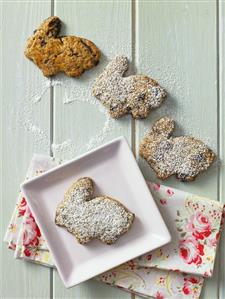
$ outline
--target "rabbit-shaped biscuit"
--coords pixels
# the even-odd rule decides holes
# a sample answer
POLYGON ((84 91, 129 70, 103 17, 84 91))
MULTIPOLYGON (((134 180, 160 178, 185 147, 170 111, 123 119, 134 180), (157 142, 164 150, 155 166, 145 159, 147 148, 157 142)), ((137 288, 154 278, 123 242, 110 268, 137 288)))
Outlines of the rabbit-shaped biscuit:
POLYGON ((58 36, 61 28, 61 21, 58 17, 54 16, 46 19, 28 40, 25 49, 25 56, 33 61, 42 71, 45 76, 51 76, 56 74, 59 72, 65 72, 66 75, 73 77, 78 77, 86 70, 90 69, 94 66, 98 64, 100 57, 100 50, 90 41, 81 37, 71 36, 58 36))
POLYGON ((106 196, 101 196, 93 198, 94 187, 92 179, 87 177, 85 177, 75 181, 65 194, 63 201, 58 204, 56 211, 55 223, 60 226, 64 227, 75 236, 80 244, 84 244, 93 239, 98 239, 107 244, 112 244, 123 234, 128 231, 132 224, 135 216, 130 212, 120 203, 116 200, 106 196))
POLYGON ((92 90, 93 95, 97 97, 108 110, 112 117, 117 118, 129 113, 135 118, 146 118, 151 110, 160 106, 166 97, 166 92, 155 80, 143 75, 132 75, 127 77, 123 77, 128 68, 128 59, 124 56, 117 56, 108 64, 103 72, 96 80, 92 90))
POLYGON ((140 154, 148 163, 156 173, 158 178, 164 180, 172 175, 176 175, 176 177, 182 181, 193 181, 199 173, 206 170, 212 163, 216 155, 201 141, 193 137, 187 136, 173 137, 171 136, 175 128, 175 122, 170 118, 164 117, 156 121, 149 133, 145 136, 140 145, 140 154))

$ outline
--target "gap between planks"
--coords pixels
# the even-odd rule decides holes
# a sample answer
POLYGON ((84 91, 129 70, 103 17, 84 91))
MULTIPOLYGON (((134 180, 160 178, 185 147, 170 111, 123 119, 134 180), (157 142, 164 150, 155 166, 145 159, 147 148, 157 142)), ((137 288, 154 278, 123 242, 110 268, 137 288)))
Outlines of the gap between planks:
MULTIPOLYGON (((220 65, 220 53, 219 49, 220 45, 220 29, 219 10, 220 10, 219 6, 219 2, 220 1, 216 0, 216 69, 217 75, 216 73, 217 79, 216 77, 217 83, 217 133, 217 153, 219 161, 220 162, 221 161, 220 150, 220 77, 219 73, 220 65)), ((218 174, 217 179, 217 200, 221 201, 220 200, 220 163, 218 163, 217 170, 218 174)), ((218 274, 219 278, 217 282, 217 293, 218 299, 220 298, 220 274, 219 276, 218 274)), ((218 267, 217 270, 219 274, 220 272, 220 263, 218 263, 218 267)), ((219 250, 218 259, 220 262, 220 252, 219 250)))
MULTIPOLYGON (((51 85, 50 88, 50 146, 49 153, 50 151, 50 156, 53 156, 52 145, 54 141, 54 86, 51 85)), ((49 275, 50 287, 50 291, 49 298, 52 299, 53 299, 54 289, 54 281, 53 277, 54 273, 54 269, 52 268, 50 268, 49 275)), ((55 5, 54 1, 56 0, 51 0, 51 16, 54 16, 55 11, 55 5)))
MULTIPOLYGON (((136 70, 136 64, 137 66, 136 59, 136 0, 130 0, 132 1, 131 4, 131 38, 132 42, 131 43, 131 50, 132 66, 132 70, 135 74, 136 70)), ((136 159, 136 121, 131 115, 131 146, 133 153, 136 159)))
MULTIPOLYGON (((224 60, 223 29, 225 13, 225 7, 224 2, 218 0, 216 1, 217 9, 216 13, 217 19, 217 106, 218 121, 217 124, 218 133, 217 131, 218 145, 217 143, 218 149, 219 164, 218 167, 218 200, 223 203, 224 189, 223 185, 224 183, 224 167, 223 163, 224 153, 224 145, 225 147, 224 138, 224 127, 223 112, 225 108, 223 100, 224 94, 224 88, 222 83, 224 78, 223 67, 224 60)), ((218 260, 219 258, 218 269, 219 273, 218 290, 218 298, 223 299, 224 293, 224 281, 225 277, 224 266, 225 261, 223 252, 224 248, 224 233, 220 243, 219 253, 218 260)))
MULTIPOLYGON (((136 23, 136 7, 137 3, 136 0, 131 0, 131 50, 132 68, 132 72, 136 72, 136 31, 137 33, 136 28, 137 24, 136 23)), ((131 146, 135 159, 136 157, 136 121, 131 115, 131 146)), ((131 299, 135 299, 136 298, 135 294, 131 293, 131 299)))

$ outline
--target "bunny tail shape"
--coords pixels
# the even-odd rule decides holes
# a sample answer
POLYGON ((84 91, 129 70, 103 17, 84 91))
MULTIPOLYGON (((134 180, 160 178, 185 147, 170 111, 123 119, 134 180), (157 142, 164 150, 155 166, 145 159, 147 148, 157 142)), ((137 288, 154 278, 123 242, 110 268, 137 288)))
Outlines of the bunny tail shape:
POLYGON ((65 227, 70 233, 74 234, 80 244, 85 244, 93 239, 98 239, 107 244, 112 244, 123 234, 129 230, 133 222, 135 216, 124 207, 121 203, 116 200, 106 196, 101 196, 93 198, 94 186, 92 179, 87 177, 84 177, 74 182, 70 188, 66 192, 62 201, 58 205, 56 210, 55 223, 60 226, 65 227))
POLYGON ((167 117, 164 117, 155 122, 155 123, 150 131, 141 142, 139 149, 140 155, 147 161, 151 168, 155 171, 158 178, 164 180, 172 175, 176 175, 177 179, 184 181, 193 181, 199 173, 205 171, 213 162, 216 156, 213 151, 206 146, 202 141, 190 136, 171 137, 171 136, 175 128, 175 121, 167 117))
POLYGON ((142 75, 134 75, 123 77, 128 68, 128 59, 124 56, 116 56, 106 67, 100 76, 96 80, 93 86, 92 93, 95 97, 99 99, 104 106, 109 110, 110 115, 114 118, 118 118, 123 116, 126 114, 131 114, 135 118, 146 118, 149 114, 151 110, 159 107, 165 99, 166 93, 164 89, 154 80, 149 77, 142 75))

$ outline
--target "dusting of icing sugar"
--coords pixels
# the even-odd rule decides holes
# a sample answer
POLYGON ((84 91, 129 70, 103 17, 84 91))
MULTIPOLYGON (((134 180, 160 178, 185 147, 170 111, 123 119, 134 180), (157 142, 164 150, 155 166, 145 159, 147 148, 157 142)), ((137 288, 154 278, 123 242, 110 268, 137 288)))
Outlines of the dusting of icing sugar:
POLYGON ((125 233, 130 227, 135 216, 127 210, 125 208, 122 204, 106 196, 102 196, 93 198, 93 186, 90 178, 81 178, 76 182, 74 187, 70 194, 65 196, 65 199, 58 205, 56 212, 56 224, 66 227, 69 232, 73 233, 81 244, 84 244, 93 239, 97 238, 107 244, 111 244, 115 242, 121 234, 125 233))
MULTIPOLYGON (((39 121, 38 117, 41 115, 41 111, 37 111, 34 115, 34 99, 39 97, 40 91, 43 91, 46 85, 45 79, 37 83, 39 84, 35 86, 36 82, 28 82, 27 85, 23 84, 23 88, 19 87, 17 95, 17 103, 16 107, 12 106, 10 110, 10 127, 13 131, 18 128, 18 126, 22 128, 27 133, 32 136, 32 144, 34 152, 39 150, 47 152, 49 151, 49 135, 47 130, 39 125, 39 121)), ((20 80, 16 81, 16 84, 19 84, 20 80)), ((43 97, 46 91, 41 93, 43 97)))
POLYGON ((70 101, 67 93, 66 86, 62 81, 53 79, 47 79, 43 85, 44 85, 40 93, 35 95, 33 98, 33 102, 36 103, 40 102, 42 98, 45 94, 50 88, 50 87, 59 86, 63 88, 64 88, 65 92, 64 97, 64 103, 69 103, 70 101))
POLYGON ((175 127, 175 123, 171 118, 165 117, 157 121, 141 143, 140 148, 140 153, 142 157, 146 159, 146 160, 156 173, 158 178, 165 179, 174 174, 175 174, 177 178, 183 181, 188 181, 192 180, 201 172, 206 170, 212 163, 216 155, 201 141, 195 138, 189 136, 171 137, 175 127))
POLYGON ((50 87, 52 86, 52 84, 51 80, 47 80, 44 85, 44 88, 42 89, 40 94, 36 94, 33 98, 33 102, 36 103, 40 102, 42 98, 50 87))
POLYGON ((93 149, 97 142, 97 144, 100 144, 102 142, 107 134, 111 129, 112 128, 115 121, 107 114, 106 120, 104 124, 104 126, 102 130, 98 135, 93 138, 91 138, 89 142, 87 144, 87 150, 93 149))
MULTIPOLYGON (((91 82, 86 82, 84 87, 84 83, 78 84, 72 80, 66 78, 62 79, 48 79, 42 80, 40 84, 30 92, 30 85, 25 92, 24 97, 20 99, 21 105, 19 105, 19 111, 16 112, 17 123, 21 125, 34 139, 35 148, 39 148, 49 150, 49 139, 48 132, 38 126, 38 121, 35 122, 33 118, 33 111, 51 87, 59 87, 63 92, 63 103, 68 104, 75 102, 87 103, 96 107, 100 113, 102 113, 105 117, 104 123, 99 133, 95 136, 91 137, 87 143, 83 145, 84 150, 89 150, 100 144, 105 138, 112 127, 114 122, 110 117, 107 112, 102 106, 94 97, 90 97, 91 82)), ((61 156, 65 154, 70 157, 75 156, 73 155, 80 151, 80 146, 75 144, 72 140, 69 139, 62 142, 61 144, 53 143, 51 147, 54 155, 61 156)), ((14 119, 15 112, 13 108, 11 111, 12 119, 14 119)), ((9 126, 13 127, 13 123, 9 126)))
POLYGON ((23 123, 24 128, 29 132, 31 132, 36 138, 37 140, 37 138, 43 141, 44 142, 46 142, 48 138, 47 136, 47 132, 46 132, 43 130, 42 130, 29 119, 25 119, 23 123))
POLYGON ((139 75, 131 75, 124 78, 124 74, 128 69, 128 59, 124 56, 117 56, 112 60, 111 60, 104 70, 95 81, 92 91, 93 95, 96 96, 107 109, 112 117, 117 118, 130 113, 135 118, 146 118, 148 115, 151 109, 159 107, 166 97, 166 92, 157 82, 147 76, 139 75))
MULTIPOLYGON (((93 97, 90 97, 90 92, 88 91, 92 88, 90 82, 87 88, 80 88, 72 87, 71 82, 67 79, 62 80, 52 80, 51 86, 58 86, 64 89, 64 93, 63 104, 69 104, 74 102, 87 103, 94 106, 104 115, 105 119, 103 126, 99 133, 95 136, 90 138, 88 142, 84 146, 85 150, 91 150, 102 142, 103 142, 108 133, 112 128, 114 124, 115 120, 110 117, 106 110, 101 104, 100 102, 93 97)), ((80 146, 75 144, 71 139, 69 139, 58 144, 56 143, 52 144, 52 150, 54 155, 61 156, 67 153, 67 156, 71 157, 75 154, 80 151, 80 146)))
POLYGON ((52 143, 51 147, 53 154, 53 156, 62 156, 64 154, 73 154, 76 150, 73 141, 70 139, 67 140, 61 143, 52 143))
MULTIPOLYGON (((74 143, 71 139, 67 139, 69 140, 64 141, 61 143, 53 143, 51 146, 52 151, 54 156, 56 156, 61 157, 65 155, 68 157, 73 157, 78 151, 79 153, 79 146, 74 143)), ((107 134, 112 128, 115 121, 110 116, 106 114, 106 119, 103 127, 99 134, 98 134, 94 137, 93 137, 86 143, 85 148, 86 150, 90 150, 92 149, 103 142, 105 137, 107 136, 107 134)))

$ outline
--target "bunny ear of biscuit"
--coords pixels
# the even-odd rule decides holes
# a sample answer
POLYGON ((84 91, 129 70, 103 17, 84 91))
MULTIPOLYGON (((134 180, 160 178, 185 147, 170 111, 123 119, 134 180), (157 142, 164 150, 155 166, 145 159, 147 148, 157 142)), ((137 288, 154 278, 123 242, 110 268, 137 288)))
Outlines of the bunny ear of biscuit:
POLYGON ((110 74, 114 73, 118 75, 123 76, 123 75, 128 69, 128 61, 127 57, 120 55, 122 56, 117 56, 112 60, 109 63, 106 67, 105 70, 109 75, 110 72, 110 74))
POLYGON ((165 117, 161 118, 157 121, 156 121, 151 130, 150 133, 159 134, 161 135, 162 134, 165 136, 170 137, 172 134, 175 128, 175 121, 172 119, 168 117, 165 117))
POLYGON ((40 26, 37 30, 42 31, 43 35, 47 35, 49 37, 57 37, 61 29, 61 21, 57 16, 53 16, 46 19, 40 26))
POLYGON ((82 177, 73 183, 65 193, 64 198, 58 205, 57 208, 55 219, 55 223, 60 226, 64 226, 64 223, 61 216, 60 217, 60 212, 69 202, 84 201, 88 201, 92 199, 93 197, 94 189, 94 185, 92 179, 87 177, 82 177))
POLYGON ((75 201, 82 198, 82 200, 87 201, 91 200, 93 196, 94 188, 93 180, 87 177, 82 177, 84 178, 81 178, 74 183, 72 185, 67 191, 65 194, 65 200, 73 200, 75 201))

